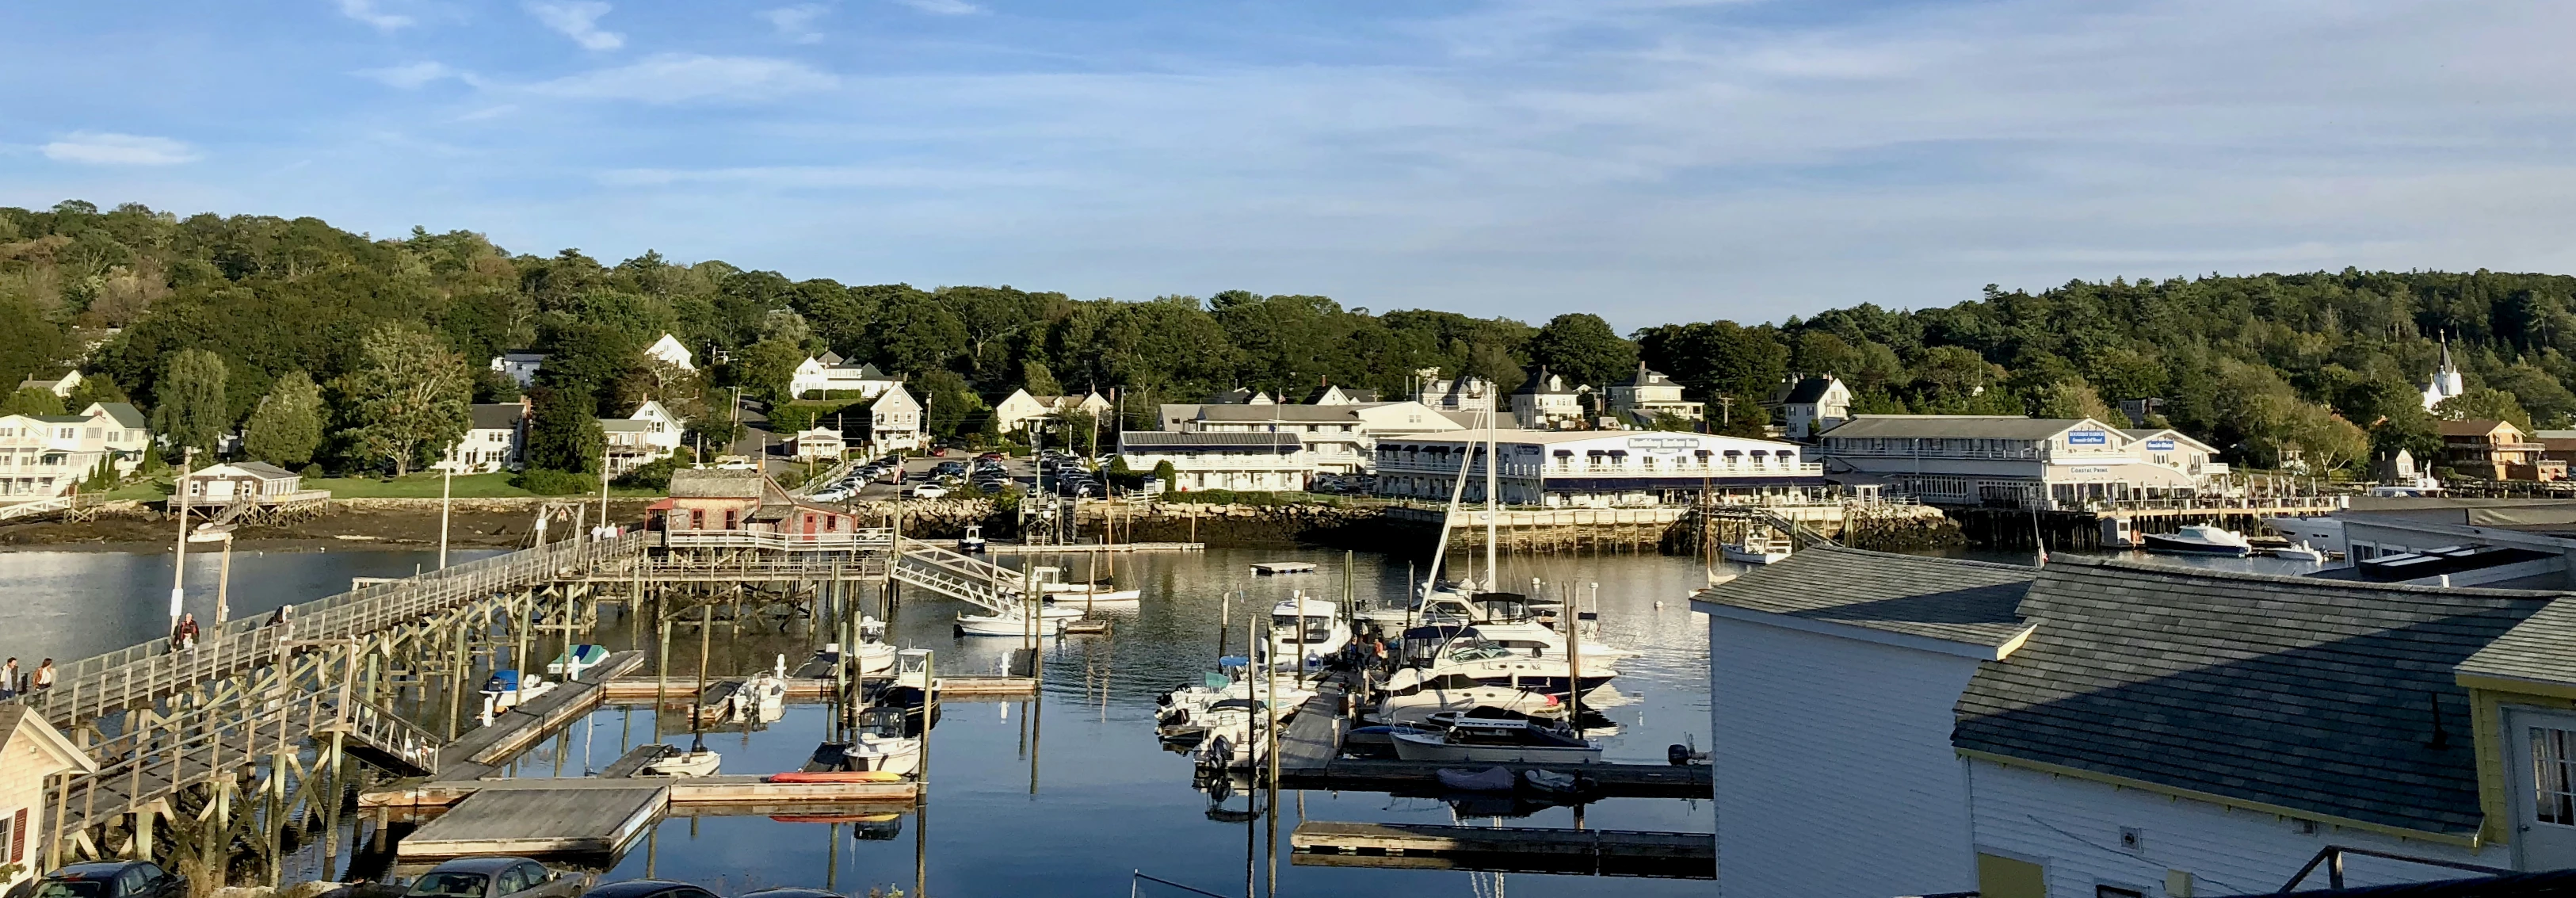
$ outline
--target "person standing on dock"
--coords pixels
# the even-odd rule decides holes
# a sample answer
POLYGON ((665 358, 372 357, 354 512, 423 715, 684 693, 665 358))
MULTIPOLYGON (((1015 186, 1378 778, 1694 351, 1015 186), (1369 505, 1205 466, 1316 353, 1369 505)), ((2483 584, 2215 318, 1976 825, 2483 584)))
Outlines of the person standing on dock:
POLYGON ((45 658, 34 672, 33 689, 38 691, 50 689, 54 686, 56 675, 53 659, 45 658))
POLYGON ((20 673, 18 659, 13 656, 7 659, 5 665, 0 665, 0 701, 13 697, 20 691, 20 673))
POLYGON ((171 645, 174 652, 186 651, 192 653, 199 633, 199 627, 191 614, 184 614, 174 626, 171 638, 171 645))

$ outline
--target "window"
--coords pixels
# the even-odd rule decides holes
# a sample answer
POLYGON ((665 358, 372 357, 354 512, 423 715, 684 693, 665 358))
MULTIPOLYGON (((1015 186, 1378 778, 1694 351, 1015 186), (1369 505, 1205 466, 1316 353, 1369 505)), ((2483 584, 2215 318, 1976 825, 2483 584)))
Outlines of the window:
POLYGON ((22 809, 9 816, 0 816, 0 863, 16 863, 23 860, 23 850, 18 836, 26 827, 27 810, 22 809))
POLYGON ((2146 898, 2143 890, 2099 883, 2096 887, 2095 894, 2096 898, 2146 898))
POLYGON ((2571 757, 2571 752, 2576 752, 2576 730, 2535 727, 2530 730, 2536 817, 2538 822, 2564 826, 2576 826, 2576 782, 2576 757, 2571 757))
POLYGON ((724 529, 730 530, 737 529, 738 521, 738 510, 729 509, 725 511, 724 520, 724 529))

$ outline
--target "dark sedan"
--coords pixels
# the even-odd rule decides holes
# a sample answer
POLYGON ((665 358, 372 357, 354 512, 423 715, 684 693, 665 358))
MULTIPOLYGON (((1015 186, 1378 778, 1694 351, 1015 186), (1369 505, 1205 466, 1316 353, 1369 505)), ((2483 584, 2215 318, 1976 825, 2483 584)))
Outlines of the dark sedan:
POLYGON ((46 875, 34 894, 34 898, 186 898, 189 892, 188 880, 146 861, 109 861, 67 865, 46 875))
POLYGON ((454 859, 440 864, 418 878, 405 893, 406 898, 570 898, 580 892, 581 879, 551 870, 528 858, 484 856, 454 859))
POLYGON ((581 898, 718 898, 701 887, 685 883, 650 879, 640 879, 611 883, 597 887, 584 894, 581 898))

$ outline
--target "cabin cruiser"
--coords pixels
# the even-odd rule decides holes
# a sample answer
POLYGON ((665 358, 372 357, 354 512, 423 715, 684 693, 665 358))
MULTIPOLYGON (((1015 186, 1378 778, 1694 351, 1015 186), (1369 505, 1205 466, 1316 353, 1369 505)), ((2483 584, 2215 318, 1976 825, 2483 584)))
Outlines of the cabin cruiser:
POLYGON ((1303 667, 1315 667, 1325 659, 1339 653, 1350 643, 1352 635, 1348 625, 1340 619, 1338 603, 1326 600, 1307 598, 1301 591, 1291 599, 1278 603, 1272 610, 1272 628, 1270 642, 1270 658, 1300 658, 1303 667))
POLYGON ((1458 718, 1444 731, 1404 730, 1390 734, 1397 756, 1403 760, 1448 763, 1591 763, 1599 760, 1601 749, 1597 743, 1524 719, 1458 718))
POLYGON ((1410 626, 1439 625, 1459 625, 1499 621, 1529 620, 1537 616, 1540 606, 1517 594, 1463 590, 1451 585, 1433 588, 1410 607, 1361 611, 1356 615, 1360 620, 1377 625, 1381 630, 1392 631, 1410 626))
MULTIPOLYGON (((1532 622, 1510 622, 1506 623, 1482 623, 1460 630, 1460 638, 1470 640, 1480 639, 1532 657, 1568 660, 1568 645, 1566 639, 1554 629, 1532 622)), ((1580 644, 1581 659, 1588 665, 1597 661, 1603 664, 1637 653, 1585 638, 1580 644)))
POLYGON ((1730 561, 1748 564, 1767 565, 1787 560, 1792 554, 1794 544, 1790 538, 1775 531, 1767 531, 1768 536, 1749 536, 1741 543, 1722 544, 1722 556, 1730 561))
POLYGON ((2141 539, 2144 546, 2148 551, 2181 554, 2197 554, 2245 557, 2253 552, 2250 543, 2241 535, 2214 525, 2202 524, 2190 524, 2171 534, 2144 534, 2141 539))
POLYGON ((918 773, 921 751, 920 738, 909 733, 906 708, 882 706, 868 709, 859 715, 852 742, 841 751, 845 770, 909 774, 918 773))
MULTIPOLYGON (((1567 658, 1533 657, 1484 640, 1468 638, 1462 634, 1439 653, 1425 671, 1426 675, 1462 674, 1481 683, 1541 691, 1562 692, 1575 674, 1567 658)), ((1581 691, 1588 692, 1605 685, 1618 676, 1618 671, 1605 663, 1597 667, 1586 663, 1580 673, 1581 691)))
POLYGON ((1530 717, 1562 717, 1566 710, 1558 696, 1510 687, 1485 684, 1463 674, 1429 674, 1418 668, 1404 668, 1392 675, 1383 689, 1377 715, 1379 724, 1415 726, 1431 723, 1437 714, 1472 714, 1482 708, 1530 717))

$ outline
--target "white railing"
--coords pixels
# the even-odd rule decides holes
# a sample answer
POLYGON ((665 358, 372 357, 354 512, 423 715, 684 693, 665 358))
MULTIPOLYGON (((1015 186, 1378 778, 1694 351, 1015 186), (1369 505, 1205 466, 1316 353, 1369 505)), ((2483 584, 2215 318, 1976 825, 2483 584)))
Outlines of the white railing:
POLYGON ((739 530, 701 530, 675 529, 664 532, 663 544, 670 548, 737 548, 782 551, 850 551, 887 548, 891 543, 892 531, 884 527, 833 532, 806 533, 785 533, 739 530))

